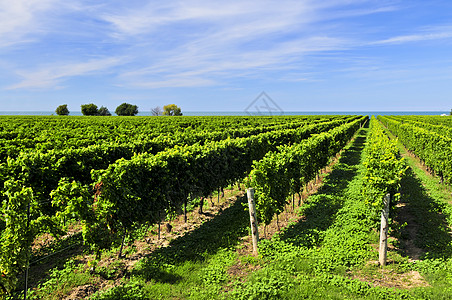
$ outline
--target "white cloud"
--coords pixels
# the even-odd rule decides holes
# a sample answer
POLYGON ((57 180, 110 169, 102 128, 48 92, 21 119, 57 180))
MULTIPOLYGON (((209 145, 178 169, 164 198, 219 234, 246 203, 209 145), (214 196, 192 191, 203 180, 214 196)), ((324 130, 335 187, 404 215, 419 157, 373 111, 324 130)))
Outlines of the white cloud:
POLYGON ((122 60, 119 58, 106 58, 102 59, 92 60, 87 62, 60 64, 44 66, 37 70, 33 71, 26 70, 24 71, 17 71, 17 75, 23 78, 19 83, 7 87, 7 89, 32 89, 51 88, 49 89, 59 88, 58 84, 63 80, 71 77, 91 74, 102 71, 104 72, 109 69, 120 64, 122 60))
POLYGON ((224 80, 231 77, 265 77, 268 72, 276 72, 287 69, 297 69, 295 63, 307 55, 321 51, 343 49, 348 42, 337 38, 319 37, 308 37, 275 45, 265 50, 259 49, 244 51, 233 51, 221 49, 225 45, 214 39, 193 42, 183 46, 179 50, 172 53, 163 60, 156 62, 150 66, 133 70, 122 74, 121 79, 130 86, 159 88, 159 83, 164 83, 162 87, 168 87, 170 83, 178 83, 174 86, 195 86, 218 85, 224 80))
POLYGON ((104 18, 113 24, 115 31, 112 35, 121 39, 144 37, 148 37, 147 47, 139 47, 141 61, 134 68, 123 72, 120 76, 121 81, 133 86, 158 87, 158 83, 164 83, 164 87, 173 82, 180 86, 187 86, 191 83, 195 86, 216 85, 230 77, 257 76, 264 71, 277 71, 294 67, 289 65, 311 54, 328 51, 345 49, 350 42, 322 31, 315 23, 319 13, 314 10, 308 1, 286 1, 282 2, 264 1, 257 4, 252 1, 228 4, 216 1, 201 5, 199 1, 189 1, 180 6, 168 5, 164 8, 160 6, 147 12, 130 10, 121 15, 111 15, 104 18), (168 36, 177 41, 166 49, 155 49, 159 43, 158 38, 165 38, 168 36), (196 27, 195 31, 186 30, 178 31, 185 26, 187 28, 196 27), (155 12, 166 10, 166 15, 155 12), (149 50, 148 55, 141 55, 145 50, 149 50))
MULTIPOLYGON (((137 81, 132 84, 134 87, 150 89, 157 88, 163 88, 184 87, 202 87, 216 85, 219 83, 210 79, 197 77, 193 76, 169 76, 162 79, 158 79, 145 81, 137 81)), ((130 82, 128 85, 130 86, 130 82)))
MULTIPOLYGON (((120 1, 93 5, 80 0, 58 7, 55 0, 18 0, 15 9, 11 8, 4 32, 9 36, 17 35, 15 43, 34 37, 27 29, 53 36, 49 39, 64 47, 54 56, 49 55, 44 63, 35 61, 13 72, 21 77, 21 81, 8 87, 10 89, 33 88, 52 88, 71 77, 91 74, 95 72, 108 71, 114 66, 118 66, 115 85, 146 88, 222 85, 231 78, 249 77, 254 78, 268 78, 283 70, 297 71, 310 56, 328 52, 348 49, 355 43, 342 36, 335 26, 324 25, 332 20, 385 12, 396 8, 377 4, 364 9, 360 8, 367 2, 362 0, 340 1, 335 0, 319 1, 282 0, 278 2, 267 0, 257 2, 249 0, 226 2, 218 0, 206 1, 199 0, 173 1, 149 1, 142 5, 132 2, 125 4, 120 1), (89 61, 74 63, 74 59, 70 54, 77 46, 81 49, 75 61, 89 61), (47 24, 43 17, 49 11, 54 12, 47 24), (128 56, 127 62, 120 62, 117 57, 128 56), (85 59, 94 56, 105 58, 95 60, 85 59)), ((287 78, 281 73, 281 78, 287 78)))
POLYGON ((388 44, 399 44, 424 41, 433 40, 447 39, 452 38, 452 26, 440 26, 436 28, 430 28, 421 30, 421 32, 416 34, 404 35, 397 36, 373 42, 371 44, 381 45, 388 44))
POLYGON ((13 1, 0 1, 0 48, 12 45, 18 43, 23 43, 28 41, 27 37, 30 33, 42 31, 42 29, 40 16, 51 9, 56 2, 56 0, 15 0, 13 1))
POLYGON ((166 26, 177 24, 195 22, 195 24, 202 24, 208 28, 212 26, 214 29, 237 24, 252 23, 258 19, 261 27, 267 27, 279 19, 279 23, 287 23, 288 13, 295 15, 300 13, 300 8, 307 11, 308 6, 306 1, 302 2, 286 1, 280 4, 270 1, 262 1, 258 3, 251 1, 230 2, 218 1, 187 1, 181 2, 167 2, 159 3, 151 2, 147 5, 143 7, 125 9, 114 13, 110 13, 102 14, 102 19, 113 24, 113 36, 118 37, 124 37, 136 35, 145 34, 159 30, 166 26), (273 20, 269 20, 270 15, 273 20))

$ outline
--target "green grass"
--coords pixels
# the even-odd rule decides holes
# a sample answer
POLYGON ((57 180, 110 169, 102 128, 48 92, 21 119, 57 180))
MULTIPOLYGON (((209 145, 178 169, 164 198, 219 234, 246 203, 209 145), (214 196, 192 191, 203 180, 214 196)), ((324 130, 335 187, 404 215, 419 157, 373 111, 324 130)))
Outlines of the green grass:
MULTIPOLYGON (((452 212, 446 190, 437 184, 438 179, 432 178, 416 167, 414 161, 406 160, 412 169, 403 181, 402 199, 419 222, 416 245, 424 250, 425 254, 419 262, 411 263, 401 247, 404 239, 409 238, 405 225, 394 222, 393 235, 399 238, 391 240, 396 248, 388 253, 390 264, 382 269, 376 263, 368 263, 378 259, 377 249, 372 246, 378 243, 378 219, 362 201, 362 162, 368 129, 362 129, 355 140, 345 150, 331 172, 324 179, 324 184, 316 194, 308 198, 298 212, 304 216, 300 222, 293 223, 270 240, 261 240, 259 244, 259 256, 239 255, 237 249, 242 247, 240 238, 249 235, 249 217, 243 206, 245 199, 240 199, 213 219, 200 225, 197 229, 173 240, 168 246, 156 250, 140 261, 125 274, 119 274, 116 264, 96 271, 100 274, 92 275, 69 263, 64 270, 54 270, 48 283, 39 292, 41 296, 47 293, 63 295, 61 286, 54 290, 57 281, 67 281, 67 288, 81 285, 97 276, 113 280, 120 278, 121 284, 111 289, 96 293, 90 299, 415 299, 452 299, 452 276, 451 241, 449 228, 452 212), (414 288, 410 290, 380 287, 351 277, 384 279, 385 272, 398 276, 413 270, 419 271, 431 286, 414 288), (239 266, 246 270, 242 275, 232 274, 230 269, 239 266)), ((396 219, 398 208, 393 208, 391 212, 396 219)))
MULTIPOLYGON (((261 245, 261 253, 267 260, 267 265, 257 272, 253 273, 245 283, 239 283, 230 297, 240 299, 389 299, 451 299, 452 262, 449 258, 450 237, 447 224, 450 206, 444 200, 447 196, 434 181, 424 183, 414 177, 410 171, 402 183, 405 191, 403 201, 415 198, 412 208, 419 216, 425 225, 418 240, 424 243, 419 245, 429 249, 428 255, 441 258, 437 259, 425 259, 416 263, 412 263, 396 249, 388 254, 390 264, 382 269, 378 264, 367 262, 378 260, 378 252, 369 245, 378 243, 378 231, 372 228, 378 228, 378 219, 371 215, 368 207, 363 204, 361 192, 362 178, 359 162, 362 154, 359 136, 354 145, 346 151, 344 156, 328 177, 323 188, 317 195, 310 197, 301 212, 307 217, 303 222, 292 225, 284 233, 261 245), (402 275, 413 270, 419 270, 425 277, 431 286, 414 288, 410 290, 380 287, 358 280, 350 278, 349 274, 361 275, 361 278, 380 278, 386 280, 385 272, 393 275, 396 281, 403 282, 402 275)), ((398 214, 395 208, 392 213, 398 214)))
MULTIPOLYGON (((415 245, 423 250, 420 260, 410 267, 419 271, 431 286, 426 288, 418 288, 413 290, 413 295, 421 299, 452 299, 452 237, 451 233, 452 223, 452 197, 449 186, 440 183, 440 179, 427 173, 420 166, 419 160, 410 155, 399 141, 398 146, 407 163, 410 168, 402 182, 402 194, 401 201, 405 203, 404 207, 395 208, 393 213, 398 214, 403 210, 407 210, 414 220, 409 224, 399 224, 399 228, 394 228, 394 234, 401 238, 402 242, 410 237, 406 229, 410 225, 416 227, 416 233, 414 239, 415 245)), ((406 255, 402 244, 400 255, 406 255)), ((393 138, 395 137, 388 133, 393 138)))
POLYGON ((347 274, 353 269, 362 268, 369 259, 375 259, 376 252, 369 246, 377 240, 377 235, 373 229, 376 225, 376 220, 362 200, 361 190, 362 184, 362 167, 361 162, 367 133, 367 129, 362 129, 356 139, 345 151, 331 173, 325 179, 324 184, 317 194, 310 197, 303 206, 300 212, 305 216, 304 220, 287 228, 282 234, 274 237, 272 241, 260 243, 260 252, 267 264, 260 270, 252 274, 246 282, 238 284, 230 296, 235 299, 371 299, 399 299, 405 297, 405 292, 385 288, 373 287, 368 283, 348 278, 347 274))

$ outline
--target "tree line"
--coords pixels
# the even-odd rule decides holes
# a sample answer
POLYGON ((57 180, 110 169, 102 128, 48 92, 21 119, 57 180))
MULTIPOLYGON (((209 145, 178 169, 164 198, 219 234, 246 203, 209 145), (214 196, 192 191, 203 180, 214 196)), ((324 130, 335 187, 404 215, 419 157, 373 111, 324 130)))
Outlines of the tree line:
MULTIPOLYGON (((111 114, 107 107, 102 106, 99 108, 93 103, 81 105, 81 111, 84 116, 111 116, 111 114)), ((182 116, 181 108, 174 104, 164 105, 163 110, 158 106, 151 109, 151 114, 154 116, 166 115, 171 116, 182 116)), ((115 113, 119 116, 135 116, 138 112, 138 106, 127 103, 123 103, 115 109, 115 113)), ((64 116, 70 114, 67 103, 57 107, 55 111, 57 115, 64 116)))

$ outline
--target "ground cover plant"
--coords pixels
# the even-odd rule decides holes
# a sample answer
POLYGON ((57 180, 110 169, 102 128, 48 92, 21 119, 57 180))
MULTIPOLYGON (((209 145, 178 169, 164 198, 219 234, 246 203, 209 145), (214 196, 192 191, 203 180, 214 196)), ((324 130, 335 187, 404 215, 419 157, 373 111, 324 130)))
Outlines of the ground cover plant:
MULTIPOLYGON (((450 299, 452 278, 452 240, 451 236, 452 214, 450 188, 440 174, 428 174, 433 170, 407 151, 399 141, 397 149, 394 137, 388 132, 384 134, 382 124, 373 119, 370 127, 359 129, 350 143, 336 157, 335 152, 344 146, 332 142, 331 132, 296 140, 287 145, 271 147, 260 159, 270 165, 277 162, 277 167, 264 169, 278 181, 278 173, 288 184, 279 183, 274 186, 288 188, 282 194, 282 201, 268 197, 275 213, 261 217, 260 232, 266 227, 266 234, 261 236, 258 255, 253 255, 250 238, 249 217, 246 207, 245 184, 252 187, 254 178, 246 174, 254 167, 250 162, 246 172, 223 185, 224 197, 216 182, 208 194, 191 195, 186 202, 180 201, 174 211, 164 211, 159 222, 139 222, 128 230, 129 234, 96 254, 84 245, 81 217, 71 218, 70 214, 65 214, 66 222, 65 233, 60 240, 38 234, 33 244, 32 260, 40 261, 31 267, 31 280, 28 298, 35 299, 306 299, 450 299), (384 267, 378 266, 378 248, 380 196, 387 192, 399 195, 391 201, 388 264, 384 267), (318 153, 328 157, 313 174, 305 167, 295 170, 293 166, 302 166, 304 156, 316 162, 314 154, 297 157, 298 153, 318 153), (320 145, 321 150, 308 152, 305 145, 320 145)), ((83 184, 68 180, 60 183, 59 202, 69 198, 83 200, 83 184)), ((114 165, 111 170, 139 161, 140 155, 114 165)), ((28 194, 23 190, 7 199, 16 199, 20 206, 28 194)), ((23 274, 19 274, 17 291, 13 298, 22 298, 23 274)), ((334 126, 334 130, 344 127, 343 123, 334 126)), ((259 166, 260 160, 255 160, 254 168, 259 166)))

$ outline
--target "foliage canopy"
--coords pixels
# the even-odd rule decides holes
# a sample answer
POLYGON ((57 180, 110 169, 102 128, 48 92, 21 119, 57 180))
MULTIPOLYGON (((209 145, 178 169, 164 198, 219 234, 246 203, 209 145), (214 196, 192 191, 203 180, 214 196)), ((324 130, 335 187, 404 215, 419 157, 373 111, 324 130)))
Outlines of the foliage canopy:
POLYGON ((177 105, 173 104, 168 104, 170 105, 165 105, 163 108, 163 115, 172 116, 182 116, 182 114, 181 110, 177 105))
POLYGON ((84 116, 94 116, 98 114, 98 109, 96 104, 90 103, 91 104, 87 104, 81 105, 81 111, 84 116))
POLYGON ((115 113, 119 116, 135 116, 138 112, 138 106, 127 103, 123 103, 117 107, 115 111, 115 113))
POLYGON ((57 115, 69 115, 69 111, 67 107, 67 104, 62 105, 58 106, 56 110, 55 111, 57 115))
POLYGON ((108 109, 109 108, 107 108, 103 106, 102 105, 98 111, 98 115, 101 116, 111 116, 111 114, 108 109))

